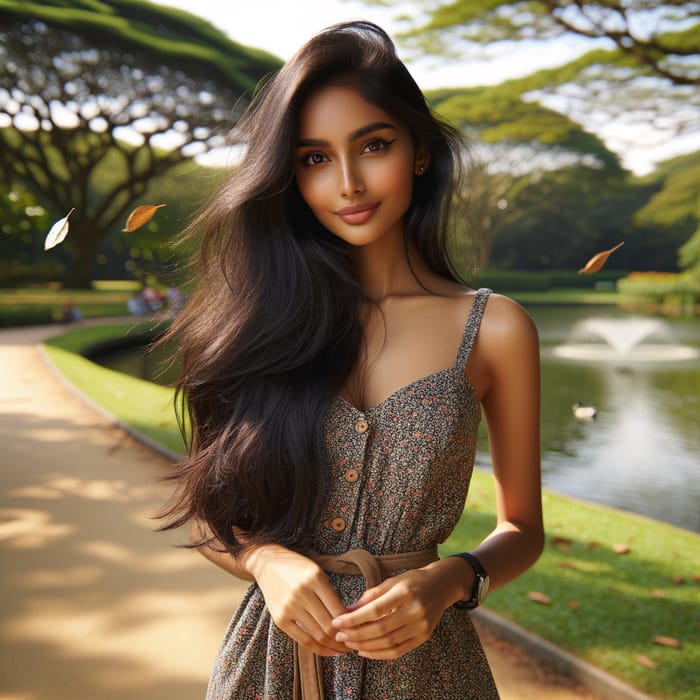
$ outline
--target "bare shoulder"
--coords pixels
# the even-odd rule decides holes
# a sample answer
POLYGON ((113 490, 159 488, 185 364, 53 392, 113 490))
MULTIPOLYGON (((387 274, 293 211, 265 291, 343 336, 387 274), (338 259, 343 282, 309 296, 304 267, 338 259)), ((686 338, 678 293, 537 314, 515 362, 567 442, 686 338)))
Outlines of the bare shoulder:
POLYGON ((509 297, 492 292, 487 303, 479 333, 481 340, 495 343, 528 342, 537 342, 537 329, 531 317, 522 306, 509 297))
POLYGON ((503 386, 513 386, 524 376, 537 378, 539 363, 539 341, 536 327, 530 315, 516 302, 508 297, 493 293, 488 300, 472 354, 471 365, 468 369, 470 379, 480 397, 484 397, 490 387, 496 383, 503 386))

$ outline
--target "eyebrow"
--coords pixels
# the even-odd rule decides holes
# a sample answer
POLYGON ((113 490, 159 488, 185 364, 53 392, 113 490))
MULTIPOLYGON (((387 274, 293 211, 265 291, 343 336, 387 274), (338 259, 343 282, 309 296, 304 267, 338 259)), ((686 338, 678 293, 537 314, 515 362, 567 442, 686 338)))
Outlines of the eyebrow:
MULTIPOLYGON (((374 122, 358 129, 349 134, 348 141, 351 142, 368 134, 383 129, 394 129, 398 128, 387 122, 374 122)), ((328 146, 330 142, 320 139, 300 139, 297 143, 297 147, 315 147, 328 146)))

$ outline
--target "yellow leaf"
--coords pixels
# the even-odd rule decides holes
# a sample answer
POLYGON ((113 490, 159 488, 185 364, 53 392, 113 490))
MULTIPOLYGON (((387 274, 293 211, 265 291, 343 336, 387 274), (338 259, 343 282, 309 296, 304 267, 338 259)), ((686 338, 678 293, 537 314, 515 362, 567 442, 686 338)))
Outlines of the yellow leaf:
POLYGON ((121 230, 124 232, 133 232, 148 222, 159 208, 166 206, 165 204, 161 204, 157 205, 142 205, 133 210, 129 215, 124 229, 121 230))
POLYGON ((44 244, 44 250, 46 251, 60 244, 67 236, 69 229, 69 218, 75 209, 73 207, 66 216, 54 223, 46 237, 44 244))
POLYGON ((625 244, 623 241, 614 247, 608 250, 599 252, 589 259, 585 266, 577 271, 581 274, 591 274, 598 271, 602 268, 611 254, 625 244))
POLYGON ((658 635, 653 638, 654 643, 660 646, 677 649, 681 649, 682 645, 680 641, 674 638, 667 636, 662 635, 658 635))

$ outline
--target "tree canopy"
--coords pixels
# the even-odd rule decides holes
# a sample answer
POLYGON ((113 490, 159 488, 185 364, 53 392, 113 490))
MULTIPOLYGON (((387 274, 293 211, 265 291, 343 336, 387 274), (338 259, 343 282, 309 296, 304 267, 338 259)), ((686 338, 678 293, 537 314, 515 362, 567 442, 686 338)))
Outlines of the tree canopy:
MULTIPOLYGON (((568 33, 592 39, 605 39, 620 54, 627 56, 640 67, 680 85, 700 85, 700 5, 685 0, 545 0, 450 0, 440 3, 418 0, 423 16, 403 33, 403 37, 413 46, 426 53, 436 54, 466 50, 478 45, 538 39, 552 39, 568 33)), ((399 6, 400 2, 380 0, 380 4, 399 6)))
POLYGON ((62 216, 75 207, 67 248, 73 256, 73 283, 84 285, 89 281, 99 240, 112 231, 147 188, 149 182, 182 161, 226 144, 226 125, 233 125, 260 78, 279 68, 279 61, 266 53, 236 44, 206 22, 189 14, 138 0, 61 0, 38 2, 0 0, 0 173, 6 186, 21 185, 32 191, 54 216, 62 216))
POLYGON ((615 139, 621 149, 638 143, 653 126, 657 140, 662 141, 697 133, 700 127, 700 4, 683 0, 660 2, 651 0, 417 0, 412 4, 417 10, 407 17, 402 0, 364 0, 369 4, 379 4, 395 8, 403 30, 396 36, 412 57, 433 57, 437 60, 464 58, 482 60, 521 49, 533 53, 545 51, 550 43, 574 36, 590 49, 573 62, 548 72, 546 84, 528 87, 527 97, 569 116, 589 130, 615 139))

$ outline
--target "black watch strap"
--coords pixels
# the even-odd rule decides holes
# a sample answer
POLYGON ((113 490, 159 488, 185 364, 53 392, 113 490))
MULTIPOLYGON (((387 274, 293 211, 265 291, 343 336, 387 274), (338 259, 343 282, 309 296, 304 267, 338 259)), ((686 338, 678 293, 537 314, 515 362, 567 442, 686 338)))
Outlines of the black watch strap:
POLYGON ((472 589, 471 596, 468 600, 461 600, 454 603, 454 608, 469 610, 475 609, 483 600, 488 589, 488 575, 476 556, 468 552, 461 552, 450 556, 460 557, 466 560, 471 566, 475 574, 474 584, 472 589))

